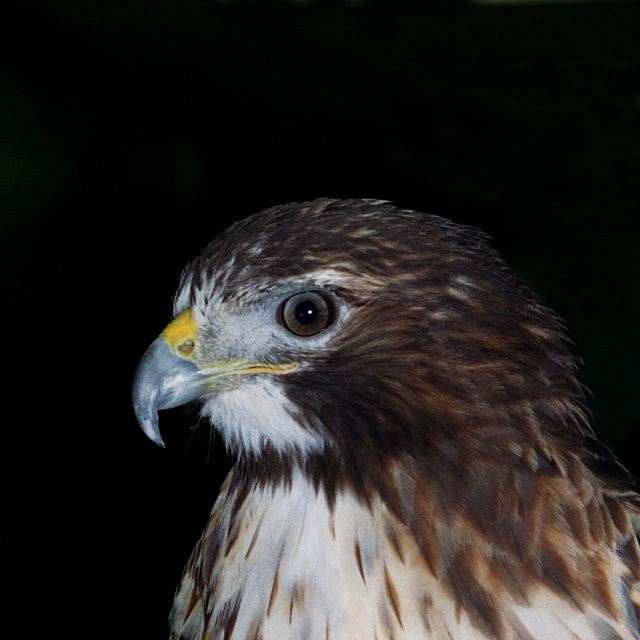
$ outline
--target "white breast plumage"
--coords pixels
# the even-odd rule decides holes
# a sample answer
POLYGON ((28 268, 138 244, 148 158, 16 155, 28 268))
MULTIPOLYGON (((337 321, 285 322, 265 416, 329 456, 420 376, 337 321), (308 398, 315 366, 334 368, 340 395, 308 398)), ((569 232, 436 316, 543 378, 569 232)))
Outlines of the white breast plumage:
MULTIPOLYGON (((294 472, 291 482, 250 492, 238 507, 239 494, 228 493, 229 479, 215 506, 206 530, 188 565, 172 611, 173 638, 211 638, 231 640, 392 640, 443 640, 447 638, 487 639, 427 569, 413 538, 378 499, 368 507, 350 493, 339 493, 331 509, 322 490, 317 491, 301 472, 294 472)), ((603 637, 602 630, 609 629, 613 637, 630 639, 636 636, 595 612, 582 612, 547 590, 542 590, 525 606, 502 594, 509 611, 505 616, 511 627, 504 638, 539 640, 595 640, 603 637)))

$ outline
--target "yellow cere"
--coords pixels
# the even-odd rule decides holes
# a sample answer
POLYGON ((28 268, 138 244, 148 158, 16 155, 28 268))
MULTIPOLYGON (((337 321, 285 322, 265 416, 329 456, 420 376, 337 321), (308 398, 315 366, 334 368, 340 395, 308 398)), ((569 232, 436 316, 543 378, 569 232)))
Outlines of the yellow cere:
POLYGON ((192 317, 191 309, 187 309, 174 318, 166 327, 161 334, 165 339, 172 350, 180 355, 184 357, 190 356, 194 349, 197 341, 198 329, 192 317))

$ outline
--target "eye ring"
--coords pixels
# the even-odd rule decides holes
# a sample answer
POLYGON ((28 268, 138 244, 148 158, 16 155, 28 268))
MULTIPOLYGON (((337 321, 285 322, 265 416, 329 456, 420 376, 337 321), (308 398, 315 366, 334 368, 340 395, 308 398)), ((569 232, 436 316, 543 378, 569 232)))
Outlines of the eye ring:
POLYGON ((329 327, 335 319, 335 311, 333 303, 329 297, 324 293, 316 291, 305 291, 294 295, 283 301, 278 310, 278 322, 291 333, 300 337, 307 337, 315 335, 329 327))

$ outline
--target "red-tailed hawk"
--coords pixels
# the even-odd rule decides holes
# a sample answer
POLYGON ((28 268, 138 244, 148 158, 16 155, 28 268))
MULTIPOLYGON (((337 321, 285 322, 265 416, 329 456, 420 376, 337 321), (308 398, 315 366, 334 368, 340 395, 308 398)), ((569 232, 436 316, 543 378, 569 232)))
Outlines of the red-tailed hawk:
POLYGON ((489 247, 481 233, 438 217, 398 209, 379 200, 322 200, 273 208, 237 223, 212 242, 184 272, 175 301, 175 317, 142 358, 134 382, 134 406, 142 429, 160 445, 157 410, 197 400, 237 461, 222 488, 204 532, 187 565, 171 613, 171 638, 245 640, 605 640, 639 638, 640 560, 637 532, 640 525, 640 498, 636 484, 591 430, 576 366, 559 321, 489 247))

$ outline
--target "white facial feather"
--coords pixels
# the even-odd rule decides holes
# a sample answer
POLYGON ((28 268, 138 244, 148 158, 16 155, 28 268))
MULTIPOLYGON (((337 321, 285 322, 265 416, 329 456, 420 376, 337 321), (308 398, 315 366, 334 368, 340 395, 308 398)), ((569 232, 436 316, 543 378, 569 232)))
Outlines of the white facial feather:
POLYGON ((323 450, 324 442, 322 437, 303 428, 292 416, 293 406, 287 398, 279 385, 263 376, 255 376, 247 380, 246 375, 240 387, 218 392, 206 398, 201 414, 209 418, 222 435, 229 450, 258 454, 262 451, 266 442, 270 443, 275 449, 284 453, 296 449, 304 453, 311 453, 323 450))
MULTIPOLYGON (((204 366, 236 358, 255 363, 294 362, 305 367, 305 352, 325 349, 334 332, 348 318, 350 309, 336 298, 336 320, 329 330, 307 338, 294 335, 277 322, 277 308, 290 296, 303 291, 323 288, 341 281, 346 276, 332 270, 321 271, 307 276, 282 280, 276 284, 254 283, 249 287, 236 289, 233 296, 225 299, 224 288, 228 283, 228 270, 220 269, 215 276, 205 278, 198 289, 191 291, 191 278, 186 278, 175 300, 174 310, 177 315, 190 305, 198 327, 207 327, 200 333, 199 360, 204 366)), ((277 379, 260 374, 243 376, 232 380, 228 388, 221 387, 205 398, 201 412, 221 434, 229 451, 259 454, 268 442, 277 452, 286 453, 295 449, 304 454, 321 451, 325 443, 323 437, 302 427, 292 416, 295 408, 285 395, 277 379)))

